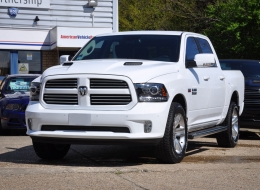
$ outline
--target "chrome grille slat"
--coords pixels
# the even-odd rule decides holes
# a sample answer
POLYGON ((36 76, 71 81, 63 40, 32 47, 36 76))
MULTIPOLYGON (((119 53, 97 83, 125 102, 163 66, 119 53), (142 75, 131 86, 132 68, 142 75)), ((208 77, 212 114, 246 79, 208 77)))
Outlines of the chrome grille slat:
POLYGON ((128 88, 128 84, 125 81, 121 80, 105 79, 90 79, 90 88, 98 88, 109 89, 128 88))
POLYGON ((54 79, 47 81, 46 86, 45 84, 45 88, 67 88, 65 89, 77 88, 77 78, 73 78, 69 79, 54 79))
POLYGON ((130 103, 132 101, 131 96, 130 94, 115 95, 103 94, 91 94, 90 97, 91 105, 126 105, 130 103))
POLYGON ((60 102, 54 101, 48 101, 49 104, 58 104, 71 105, 77 105, 78 102, 71 102, 65 101, 67 102, 58 101, 60 102))
POLYGON ((43 100, 48 104, 54 104, 71 105, 78 105, 78 95, 76 94, 44 94, 43 100))

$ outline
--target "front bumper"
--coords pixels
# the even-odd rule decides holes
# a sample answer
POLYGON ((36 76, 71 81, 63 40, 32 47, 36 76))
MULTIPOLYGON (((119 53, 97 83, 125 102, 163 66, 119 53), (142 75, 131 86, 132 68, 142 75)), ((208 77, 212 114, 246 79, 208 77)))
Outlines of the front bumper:
POLYGON ((1 120, 1 125, 3 129, 26 129, 25 118, 25 112, 23 111, 17 110, 19 111, 12 111, 6 110, 2 113, 1 120))
POLYGON ((98 140, 102 141, 127 140, 157 140, 163 137, 167 120, 170 105, 168 102, 160 103, 137 103, 131 110, 123 111, 105 111, 83 110, 64 110, 46 109, 37 102, 30 102, 26 110, 27 134, 33 138, 31 139, 46 139, 46 142, 51 142, 51 139, 66 140, 69 142, 87 140, 98 140), (108 127, 121 127, 128 128, 129 132, 96 131, 79 130, 79 125, 83 128, 91 127, 92 129, 96 126, 108 127), (148 133, 144 131, 144 126, 147 121, 152 122, 152 130, 148 133), (57 130, 42 130, 42 126, 60 126, 57 130), (77 130, 73 130, 74 125, 77 130), (63 130, 61 126, 65 126, 63 130), (28 122, 30 119, 30 125, 28 122))

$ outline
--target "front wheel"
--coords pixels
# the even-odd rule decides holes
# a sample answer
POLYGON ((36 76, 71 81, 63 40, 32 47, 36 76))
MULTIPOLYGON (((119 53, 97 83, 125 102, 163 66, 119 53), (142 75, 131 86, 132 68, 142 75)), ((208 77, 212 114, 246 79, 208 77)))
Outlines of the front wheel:
POLYGON ((66 155, 69 150, 70 146, 69 144, 60 144, 42 143, 33 141, 33 145, 35 152, 39 158, 52 160, 57 159, 61 159, 66 155))
POLYGON ((187 124, 185 114, 185 112, 182 106, 178 103, 173 102, 170 108, 170 110, 168 116, 164 137, 163 138, 157 146, 156 149, 157 159, 162 162, 167 163, 177 163, 181 162, 185 155, 186 150, 187 146, 187 124))
POLYGON ((229 147, 231 148, 236 146, 238 142, 239 136, 239 130, 240 126, 239 119, 239 112, 236 103, 232 102, 231 101, 229 108, 226 118, 222 125, 227 126, 227 131, 225 131, 221 133, 218 134, 216 138, 217 140, 218 145, 222 147, 229 147))
POLYGON ((11 134, 11 130, 9 129, 3 129, 1 121, 0 122, 0 136, 3 135, 3 136, 10 135, 11 134))

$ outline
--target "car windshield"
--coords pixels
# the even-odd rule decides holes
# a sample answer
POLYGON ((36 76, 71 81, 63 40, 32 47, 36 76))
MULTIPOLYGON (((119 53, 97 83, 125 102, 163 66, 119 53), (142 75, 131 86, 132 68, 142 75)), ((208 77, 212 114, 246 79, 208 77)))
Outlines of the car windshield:
POLYGON ((37 77, 13 77, 11 78, 10 78, 5 86, 5 92, 7 93, 24 92, 29 92, 30 89, 30 85, 32 81, 33 80, 37 77))
POLYGON ((180 36, 170 35, 119 35, 117 36, 95 37, 77 54, 73 60, 78 60, 101 59, 137 59, 152 60, 172 62, 177 62, 179 58, 180 36))
POLYGON ((260 62, 258 61, 242 61, 244 62, 238 61, 220 61, 220 63, 222 70, 241 70, 245 78, 260 78, 260 62))

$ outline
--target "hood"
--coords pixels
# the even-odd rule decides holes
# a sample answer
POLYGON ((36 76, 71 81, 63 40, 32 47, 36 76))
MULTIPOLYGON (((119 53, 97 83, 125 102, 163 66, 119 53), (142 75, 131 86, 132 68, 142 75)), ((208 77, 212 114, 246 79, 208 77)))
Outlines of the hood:
POLYGON ((73 64, 70 66, 62 66, 62 65, 49 68, 43 73, 42 78, 52 75, 77 74, 90 74, 111 75, 126 76, 130 78, 134 82, 146 82, 153 78, 163 75, 171 73, 178 72, 177 64, 173 62, 151 61, 144 60, 118 59, 98 59, 94 60, 73 61, 73 64), (128 63, 140 63, 140 65, 123 65, 127 62, 128 63))
POLYGON ((5 93, 5 97, 9 99, 29 99, 30 93, 31 92, 16 92, 14 93, 5 93))

